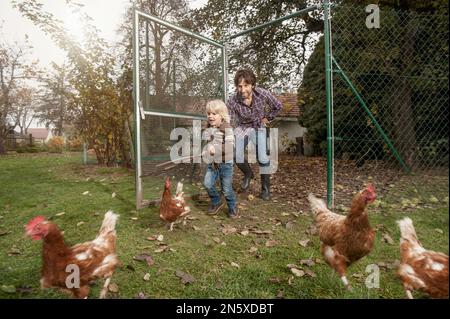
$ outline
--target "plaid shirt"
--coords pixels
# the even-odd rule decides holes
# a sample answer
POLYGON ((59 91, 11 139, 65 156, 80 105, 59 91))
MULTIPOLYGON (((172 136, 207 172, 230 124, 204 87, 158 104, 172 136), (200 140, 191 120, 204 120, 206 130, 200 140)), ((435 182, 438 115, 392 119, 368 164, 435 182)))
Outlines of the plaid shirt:
POLYGON ((246 134, 248 130, 252 128, 255 129, 263 127, 262 119, 266 117, 269 121, 273 121, 282 108, 282 103, 277 99, 268 91, 258 87, 253 88, 252 104, 251 107, 247 106, 242 100, 238 94, 236 93, 228 99, 227 104, 228 109, 232 126, 236 128, 235 134, 242 136, 246 134))

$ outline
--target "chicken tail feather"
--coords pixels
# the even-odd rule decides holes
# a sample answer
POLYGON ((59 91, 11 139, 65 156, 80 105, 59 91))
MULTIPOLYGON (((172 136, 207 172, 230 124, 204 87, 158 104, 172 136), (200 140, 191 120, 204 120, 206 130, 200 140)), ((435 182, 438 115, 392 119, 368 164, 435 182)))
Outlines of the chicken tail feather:
POLYGON ((311 193, 308 196, 308 200, 309 200, 312 211, 314 216, 316 216, 320 214, 320 213, 329 212, 330 212, 327 207, 324 201, 323 200, 316 197, 311 193))
POLYGON ((420 245, 420 243, 418 240, 413 223, 411 219, 407 217, 403 218, 405 219, 399 220, 396 222, 398 223, 401 233, 401 239, 409 242, 412 244, 420 245))
POLYGON ((114 213, 113 211, 109 210, 105 215, 100 229, 99 236, 99 237, 103 237, 107 235, 112 232, 115 232, 115 228, 117 220, 119 216, 119 215, 114 213))

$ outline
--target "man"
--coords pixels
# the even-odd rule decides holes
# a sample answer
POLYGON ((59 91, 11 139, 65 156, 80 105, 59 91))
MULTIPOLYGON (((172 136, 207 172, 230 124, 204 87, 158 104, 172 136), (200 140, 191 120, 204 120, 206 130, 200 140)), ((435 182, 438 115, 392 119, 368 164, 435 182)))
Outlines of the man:
POLYGON ((251 69, 239 69, 235 75, 234 82, 236 89, 236 93, 227 100, 227 105, 230 115, 232 124, 235 129, 236 145, 236 150, 235 154, 237 167, 244 173, 244 177, 241 187, 244 192, 248 189, 250 182, 254 175, 248 162, 244 160, 244 150, 250 140, 256 147, 258 161, 261 173, 261 192, 260 197, 265 200, 270 200, 270 174, 268 173, 269 159, 267 152, 267 137, 265 128, 276 116, 282 108, 282 103, 266 90, 256 86, 256 77, 251 69))

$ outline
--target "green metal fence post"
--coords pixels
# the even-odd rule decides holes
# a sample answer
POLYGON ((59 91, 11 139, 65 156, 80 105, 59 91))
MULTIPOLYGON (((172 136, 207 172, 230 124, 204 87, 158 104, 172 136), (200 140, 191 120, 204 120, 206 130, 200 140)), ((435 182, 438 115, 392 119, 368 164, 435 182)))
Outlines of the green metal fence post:
POLYGON ((359 93, 357 89, 356 89, 351 81, 333 57, 333 63, 336 67, 337 70, 335 72, 339 74, 344 80, 350 88, 360 104, 363 108, 378 131, 392 152, 395 157, 408 174, 411 170, 408 166, 404 161, 401 156, 396 149, 389 138, 384 131, 367 106, 364 100, 359 93))
POLYGON ((325 56, 325 69, 326 91, 326 103, 327 125, 327 204, 330 209, 334 206, 334 199, 333 192, 334 188, 333 154, 334 149, 333 136, 333 121, 332 98, 332 74, 331 51, 331 34, 329 16, 330 5, 329 0, 324 0, 324 34, 325 56))

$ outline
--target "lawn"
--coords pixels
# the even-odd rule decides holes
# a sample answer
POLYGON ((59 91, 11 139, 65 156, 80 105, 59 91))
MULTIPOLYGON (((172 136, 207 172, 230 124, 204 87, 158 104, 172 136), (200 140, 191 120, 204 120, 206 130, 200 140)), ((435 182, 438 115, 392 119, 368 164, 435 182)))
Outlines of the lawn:
MULTIPOLYGON (((8 155, 0 158, 0 298, 68 298, 65 294, 53 289, 41 290, 39 286, 42 241, 32 241, 25 237, 23 226, 34 216, 43 215, 55 222, 64 232, 66 242, 73 244, 93 239, 98 231, 105 212, 110 209, 120 214, 117 230, 117 252, 122 264, 112 277, 113 286, 109 298, 362 298, 405 298, 402 286, 396 275, 396 267, 399 256, 399 231, 395 221, 405 216, 413 218, 420 241, 426 248, 449 253, 448 176, 434 176, 408 177, 398 180, 385 189, 369 212, 370 223, 377 231, 376 242, 372 253, 350 267, 347 276, 353 286, 352 292, 345 290, 336 274, 324 263, 319 251, 319 243, 306 202, 305 193, 311 191, 323 197, 326 180, 321 177, 319 182, 305 182, 301 191, 295 192, 301 187, 274 179, 274 201, 266 202, 240 195, 241 218, 234 220, 227 219, 224 209, 218 216, 211 217, 205 214, 207 202, 190 202, 192 212, 186 221, 177 225, 171 233, 160 219, 157 206, 135 211, 134 172, 119 168, 107 168, 81 164, 81 153, 60 154, 30 154, 8 155), (369 288, 364 284, 375 264, 380 271, 379 288, 369 288), (154 263, 150 265, 136 257, 143 254, 150 255, 154 263), (294 200, 285 199, 289 192, 297 195, 294 200), (295 265, 299 271, 296 276, 290 268, 295 265), (182 283, 183 274, 188 283, 182 283)), ((97 282, 91 287, 90 298, 97 298, 103 282, 97 282)), ((299 169, 297 175, 288 174, 292 180, 301 179, 312 172, 299 169)), ((279 176, 286 174, 286 168, 281 165, 279 176)), ((257 183, 253 181, 252 190, 256 196, 257 183)), ((162 186, 152 196, 159 197, 162 186)), ((288 164, 289 169, 295 170, 294 165, 288 164)), ((419 293, 414 293, 417 298, 424 297, 419 293)))

